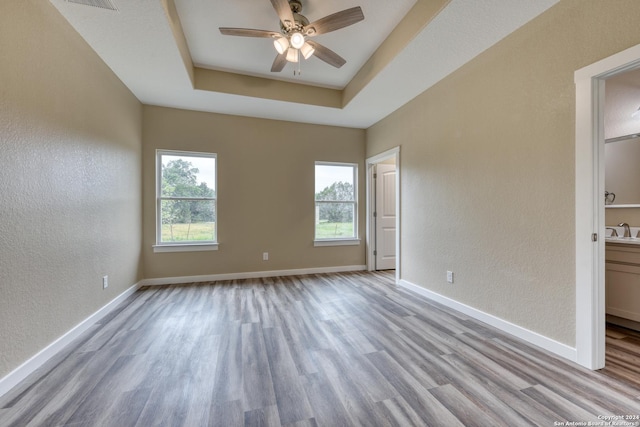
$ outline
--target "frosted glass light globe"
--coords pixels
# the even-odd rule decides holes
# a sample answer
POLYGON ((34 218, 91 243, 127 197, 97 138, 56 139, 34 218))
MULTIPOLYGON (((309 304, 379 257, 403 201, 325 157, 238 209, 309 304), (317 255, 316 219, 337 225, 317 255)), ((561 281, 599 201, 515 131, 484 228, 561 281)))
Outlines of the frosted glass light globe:
POLYGON ((289 44, 288 40, 284 37, 279 37, 278 39, 274 40, 274 44, 275 48, 279 54, 281 54, 285 53, 289 46, 289 44))
POLYGON ((292 47, 296 49, 299 49, 304 45, 305 41, 304 36, 300 33, 296 32, 291 35, 290 42, 292 47))

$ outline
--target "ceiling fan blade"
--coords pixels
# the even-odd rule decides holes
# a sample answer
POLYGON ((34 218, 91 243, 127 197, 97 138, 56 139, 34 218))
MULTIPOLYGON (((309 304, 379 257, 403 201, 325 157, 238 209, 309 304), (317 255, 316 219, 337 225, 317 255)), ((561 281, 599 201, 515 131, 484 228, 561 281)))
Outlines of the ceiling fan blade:
POLYGON ((303 32, 308 36, 313 36, 330 32, 349 26, 365 19, 361 7, 354 7, 327 16, 311 23, 305 26, 303 32))
POLYGON ((318 43, 310 40, 306 41, 315 49, 314 55, 319 59, 337 68, 339 68, 345 64, 346 60, 333 51, 318 43))
POLYGON ((295 24, 293 13, 289 4, 288 0, 270 0, 280 20, 285 26, 287 28, 289 28, 295 24))
POLYGON ((277 55, 275 59, 274 60, 271 70, 271 72, 278 72, 282 71, 287 62, 286 57, 286 51, 285 53, 277 55))
POLYGON ((248 37, 273 38, 280 36, 280 33, 272 31, 242 28, 238 28, 220 27, 219 30, 224 35, 248 37))

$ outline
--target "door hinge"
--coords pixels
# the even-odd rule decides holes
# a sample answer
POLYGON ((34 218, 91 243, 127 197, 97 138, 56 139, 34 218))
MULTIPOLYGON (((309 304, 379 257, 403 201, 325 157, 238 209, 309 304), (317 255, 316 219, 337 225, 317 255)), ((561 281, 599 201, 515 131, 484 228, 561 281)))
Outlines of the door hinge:
POLYGON ((376 218, 377 216, 377 212, 373 212, 373 217, 376 218))
POLYGON ((374 179, 377 179, 377 173, 374 173, 373 176, 374 179))
POLYGON ((377 255, 377 251, 375 249, 373 252, 374 257, 375 256, 377 255))
POLYGON ((598 240, 598 235, 597 233, 593 233, 591 237, 592 242, 597 242, 598 240))

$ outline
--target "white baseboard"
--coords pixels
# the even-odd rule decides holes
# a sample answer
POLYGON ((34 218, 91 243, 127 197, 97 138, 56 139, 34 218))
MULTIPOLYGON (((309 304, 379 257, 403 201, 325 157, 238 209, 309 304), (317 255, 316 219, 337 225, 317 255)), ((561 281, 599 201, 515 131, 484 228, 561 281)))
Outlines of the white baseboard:
POLYGON ((119 305, 123 301, 132 294, 139 288, 140 283, 134 285, 108 303, 67 332, 0 380, 0 397, 5 394, 37 369, 43 365, 66 346, 119 305))
POLYGON ((355 265, 351 266, 326 267, 301 269, 278 270, 254 272, 234 273, 206 275, 190 276, 145 279, 140 282, 140 286, 152 286, 189 283, 208 282, 227 280, 233 280, 271 277, 313 274, 332 273, 359 271, 366 271, 366 265, 355 265))
POLYGON ((524 328, 492 315, 436 293, 420 286, 404 280, 400 280, 399 285, 416 293, 475 319, 490 325, 500 330, 523 340, 531 344, 551 352, 575 363, 577 359, 577 353, 576 349, 524 328))

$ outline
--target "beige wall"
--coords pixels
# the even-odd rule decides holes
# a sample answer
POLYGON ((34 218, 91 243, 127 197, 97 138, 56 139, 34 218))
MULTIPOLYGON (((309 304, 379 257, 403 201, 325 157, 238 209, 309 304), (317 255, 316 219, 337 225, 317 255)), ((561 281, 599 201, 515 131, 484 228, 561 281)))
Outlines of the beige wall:
POLYGON ((605 222, 606 226, 616 226, 621 223, 625 222, 629 224, 633 227, 640 227, 640 208, 615 208, 611 209, 605 209, 605 222))
POLYGON ((3 2, 0 18, 0 354, 0 379, 12 370, 137 282, 140 277, 141 206, 140 199, 141 177, 141 105, 60 15, 48 1, 26 0, 17 2, 3 2), (102 290, 102 277, 109 274, 109 289, 102 290))
POLYGON ((143 160, 144 228, 143 251, 146 278, 159 278, 277 270, 359 265, 365 265, 365 241, 364 166, 365 134, 363 130, 311 125, 145 106, 143 116, 143 160), (218 232, 220 245, 218 251, 178 253, 154 253, 152 247, 155 242, 155 149, 169 149, 218 153, 218 232), (350 162, 359 164, 359 215, 361 244, 357 246, 331 247, 313 247, 314 223, 314 161, 350 162), (262 252, 269 252, 269 261, 262 261, 262 252))
POLYGON ((629 0, 602 1, 564 0, 493 47, 367 131, 367 157, 401 144, 402 222, 402 278, 406 280, 566 344, 575 345, 574 145, 575 141, 575 100, 574 71, 640 42, 637 18, 640 14, 640 2, 629 0), (446 284, 446 270, 455 271, 455 284, 446 284))

